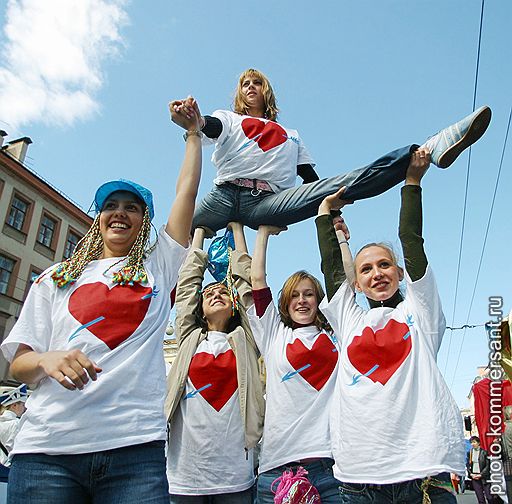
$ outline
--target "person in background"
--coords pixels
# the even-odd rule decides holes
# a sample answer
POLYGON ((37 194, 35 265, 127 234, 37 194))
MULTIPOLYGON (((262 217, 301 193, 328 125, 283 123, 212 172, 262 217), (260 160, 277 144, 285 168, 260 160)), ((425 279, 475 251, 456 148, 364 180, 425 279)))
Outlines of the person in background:
POLYGON ((7 478, 8 474, 8 467, 10 466, 9 455, 13 447, 15 437, 18 432, 20 419, 26 409, 25 404, 28 396, 27 387, 24 383, 15 388, 5 387, 2 391, 0 388, 0 404, 1 408, 0 421, 0 481, 7 478))
POLYGON ((482 449, 480 445, 480 440, 478 436, 473 436, 470 438, 471 448, 468 453, 467 462, 467 469, 479 504, 492 504, 494 501, 490 489, 490 485, 487 481, 490 476, 490 462, 486 450, 482 449))
POLYGON ((505 428, 501 439, 502 443, 503 455, 502 459, 503 461, 503 466, 508 502, 512 504, 512 405, 508 405, 504 407, 503 411, 505 423, 505 428))

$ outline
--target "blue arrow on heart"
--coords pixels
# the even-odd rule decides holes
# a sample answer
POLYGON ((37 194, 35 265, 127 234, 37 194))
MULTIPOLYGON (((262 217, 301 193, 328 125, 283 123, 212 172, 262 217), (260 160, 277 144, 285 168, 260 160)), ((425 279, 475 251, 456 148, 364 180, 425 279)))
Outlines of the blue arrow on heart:
POLYGON ((197 394, 206 389, 212 386, 212 384, 210 383, 194 391, 188 393, 184 398, 185 399, 194 398, 197 394))
POLYGON ((297 374, 298 374, 308 368, 311 367, 311 364, 306 364, 306 365, 295 371, 286 373, 282 378, 282 382, 286 381, 290 379, 297 374))
POLYGON ((375 364, 367 373, 363 374, 355 375, 354 374, 352 383, 349 384, 349 386, 352 386, 356 384, 360 380, 362 376, 366 376, 367 377, 370 375, 379 368, 379 365, 375 364))

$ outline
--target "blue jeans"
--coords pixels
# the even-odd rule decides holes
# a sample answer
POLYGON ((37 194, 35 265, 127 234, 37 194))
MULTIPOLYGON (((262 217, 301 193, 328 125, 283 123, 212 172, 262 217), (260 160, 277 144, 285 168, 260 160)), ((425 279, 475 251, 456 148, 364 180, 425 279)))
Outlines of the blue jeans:
MULTIPOLYGON (((331 459, 322 459, 308 464, 301 464, 308 472, 307 476, 309 480, 316 488, 320 495, 322 504, 339 504, 340 500, 339 495, 339 486, 340 482, 334 478, 332 468, 334 461, 331 459)), ((257 504, 274 504, 274 494, 270 488, 274 480, 282 475, 284 471, 292 469, 295 473, 299 464, 291 463, 293 464, 284 465, 260 474, 257 483, 257 504)))
POLYGON ((8 493, 8 504, 169 504, 164 445, 163 440, 148 443, 99 452, 71 455, 19 454, 14 456, 9 476, 8 493))
MULTIPOLYGON (((393 484, 377 485, 372 484, 340 483, 339 490, 342 504, 422 504, 423 500, 423 492, 421 488, 424 479, 416 479, 393 484)), ((429 486, 427 490, 429 496, 432 504, 456 504, 456 497, 448 491, 441 488, 429 486)), ((436 479, 446 482, 450 482, 450 473, 443 473, 435 476, 436 479)))
POLYGON ((170 499, 170 504, 253 504, 253 492, 252 488, 247 489, 247 490, 239 492, 218 494, 214 495, 194 496, 179 495, 171 494, 170 499))
POLYGON ((343 186, 348 186, 344 198, 351 200, 358 200, 372 197, 382 193, 404 180, 412 152, 417 149, 418 145, 412 145, 391 152, 367 166, 345 174, 305 184, 276 193, 262 191, 255 195, 252 189, 227 183, 214 187, 197 206, 192 227, 205 226, 215 231, 226 227, 229 222, 237 221, 256 230, 261 223, 283 227, 305 220, 315 215, 322 200, 343 186))

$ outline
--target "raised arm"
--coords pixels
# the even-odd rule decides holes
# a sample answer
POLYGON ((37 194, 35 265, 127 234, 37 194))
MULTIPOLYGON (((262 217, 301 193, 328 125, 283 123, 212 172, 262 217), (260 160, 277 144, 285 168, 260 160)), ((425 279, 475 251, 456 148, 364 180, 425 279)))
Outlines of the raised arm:
POLYGON ((203 243, 205 236, 205 230, 201 228, 197 228, 194 232, 192 247, 180 271, 176 292, 176 318, 175 325, 178 344, 189 335, 193 330, 197 328, 196 314, 199 298, 199 293, 202 286, 205 271, 207 264, 207 254, 202 249, 203 243))
POLYGON ((422 190, 420 186, 421 180, 428 168, 430 163, 430 153, 425 149, 420 148, 412 154, 411 160, 407 170, 405 184, 402 188, 401 193, 401 205, 399 227, 399 235, 403 250, 406 269, 412 281, 418 280, 424 276, 428 264, 426 255, 423 247, 424 241, 422 235, 422 203, 421 196, 422 190))
POLYGON ((335 226, 333 222, 332 212, 341 208, 351 202, 341 199, 345 189, 344 187, 335 193, 325 198, 320 205, 318 211, 318 215, 315 222, 317 229, 318 243, 321 256, 321 269, 324 276, 327 298, 330 300, 334 295, 346 278, 346 272, 345 265, 349 266, 353 262, 347 240, 350 237, 348 229, 340 219, 335 217, 335 226), (344 238, 338 239, 337 232, 344 238), (338 232, 335 227, 339 228, 338 232))
POLYGON ((251 281, 253 290, 260 290, 268 287, 266 280, 266 259, 268 243, 268 239, 270 235, 276 235, 285 229, 269 225, 260 225, 257 232, 254 249, 251 271, 251 281))
MULTIPOLYGON (((201 173, 202 153, 198 117, 193 108, 194 100, 190 96, 187 101, 190 112, 188 117, 180 114, 175 122, 187 130, 188 136, 186 141, 185 154, 176 185, 176 196, 172 206, 166 227, 166 232, 176 241, 185 247, 188 246, 189 237, 201 173)), ((171 113, 175 108, 175 102, 171 102, 169 106, 171 113)))

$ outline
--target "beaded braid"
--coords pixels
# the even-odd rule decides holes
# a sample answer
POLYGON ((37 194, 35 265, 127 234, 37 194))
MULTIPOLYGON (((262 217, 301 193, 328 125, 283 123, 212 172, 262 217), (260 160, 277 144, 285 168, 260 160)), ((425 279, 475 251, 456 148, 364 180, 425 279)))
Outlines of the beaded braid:
POLYGON ((227 286, 232 304, 232 316, 234 316, 236 311, 240 311, 239 300, 239 295, 235 285, 233 281, 232 270, 232 251, 231 247, 228 247, 228 269, 226 277, 222 282, 227 286))
MULTIPOLYGON (((80 277, 89 262, 100 258, 104 247, 99 225, 100 213, 95 218, 91 227, 84 237, 78 243, 72 256, 55 267, 51 275, 52 279, 57 287, 62 288, 75 283, 80 277)), ((148 207, 146 206, 141 227, 135 241, 128 254, 128 260, 127 265, 113 274, 113 282, 120 285, 130 285, 147 282, 147 275, 143 263, 145 255, 153 250, 154 246, 145 251, 145 248, 150 237, 151 224, 148 207)), ((122 258, 107 269, 105 273, 125 259, 122 258)), ((36 281, 38 282, 45 276, 43 275, 36 281)))
MULTIPOLYGON (((100 230, 100 215, 98 214, 95 218, 89 230, 85 235, 78 243, 73 253, 68 259, 57 265, 51 273, 51 277, 57 287, 62 288, 75 283, 80 277, 89 262, 99 258, 103 251, 103 242, 100 230)), ((36 281, 38 282, 44 277, 42 276, 36 281)))

